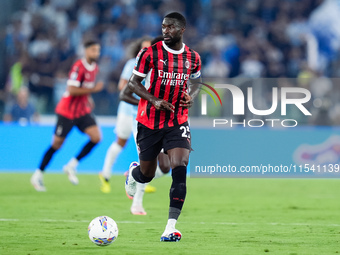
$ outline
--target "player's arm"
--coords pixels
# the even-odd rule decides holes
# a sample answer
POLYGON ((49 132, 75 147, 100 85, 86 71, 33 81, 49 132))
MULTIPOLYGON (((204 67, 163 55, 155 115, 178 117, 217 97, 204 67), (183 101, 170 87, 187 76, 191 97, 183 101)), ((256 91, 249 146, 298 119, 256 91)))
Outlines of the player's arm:
POLYGON ((118 90, 121 91, 125 88, 128 82, 128 80, 121 78, 119 81, 118 86, 118 90))
POLYGON ((157 98, 147 91, 145 87, 143 86, 141 82, 143 81, 144 77, 139 76, 133 73, 127 85, 127 86, 130 90, 131 91, 136 94, 140 97, 152 103, 157 110, 169 110, 173 112, 175 107, 170 103, 162 99, 157 98))
POLYGON ((121 100, 133 105, 138 105, 139 101, 139 99, 138 99, 133 96, 133 92, 130 90, 128 86, 125 86, 121 91, 119 96, 121 100))
POLYGON ((126 62, 121 74, 118 84, 118 90, 121 91, 125 88, 128 82, 130 77, 131 77, 131 72, 132 74, 135 64, 135 60, 131 59, 126 62))
POLYGON ((190 79, 189 82, 190 90, 189 94, 193 101, 197 96, 198 96, 202 86, 202 78, 200 77, 196 79, 190 79))
POLYGON ((189 94, 185 92, 184 93, 184 100, 181 100, 179 105, 185 108, 190 108, 193 104, 195 99, 198 95, 200 91, 202 84, 202 78, 200 77, 196 79, 190 79, 189 82, 190 89, 189 94))
POLYGON ((198 95, 200 91, 202 84, 201 71, 201 60, 198 54, 196 55, 197 59, 195 64, 196 66, 193 72, 190 76, 190 78, 188 82, 190 84, 188 84, 190 88, 189 94, 185 92, 184 93, 184 99, 180 100, 180 106, 184 108, 190 108, 193 104, 194 100, 198 95))
POLYGON ((189 82, 190 89, 189 93, 184 92, 184 100, 180 100, 180 106, 186 108, 190 108, 193 104, 195 99, 198 95, 200 91, 202 84, 202 78, 200 77, 196 79, 190 79, 189 82))
POLYGON ((102 81, 100 81, 96 83, 96 85, 92 88, 87 88, 79 87, 71 85, 68 86, 68 92, 69 92, 71 96, 76 96, 85 95, 89 94, 96 93, 100 92, 102 90, 104 85, 102 81))

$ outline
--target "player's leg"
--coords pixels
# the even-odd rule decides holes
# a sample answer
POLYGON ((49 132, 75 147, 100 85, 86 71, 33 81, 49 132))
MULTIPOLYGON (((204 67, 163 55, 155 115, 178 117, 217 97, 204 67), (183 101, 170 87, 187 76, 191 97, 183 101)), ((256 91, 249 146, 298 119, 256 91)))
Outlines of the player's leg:
POLYGON ((134 197, 134 196, 136 192, 136 187, 137 183, 145 184, 150 182, 153 178, 156 170, 157 164, 157 157, 155 157, 155 158, 148 161, 146 161, 140 160, 140 165, 136 162, 132 162, 130 166, 128 175, 127 176, 125 188, 128 195, 134 197))
MULTIPOLYGON (((147 214, 143 207, 143 201, 144 193, 148 193, 155 192, 156 190, 157 189, 149 184, 137 182, 136 187, 136 192, 134 196, 133 197, 133 201, 132 205, 130 209, 131 213, 135 215, 145 215, 147 214)), ((156 167, 155 176, 154 178, 158 178, 166 174, 170 171, 170 163, 169 159, 167 155, 161 152, 158 156, 158 163, 156 167)))
MULTIPOLYGON (((128 196, 134 200, 130 209, 131 213, 135 215, 145 215, 147 214, 143 207, 143 201, 144 193, 151 193, 156 191, 156 188, 152 186, 149 184, 141 183, 137 182, 136 187, 136 192, 134 196, 132 197, 128 196)), ((169 159, 167 155, 161 152, 158 156, 158 163, 156 167, 155 176, 154 178, 159 178, 166 174, 170 171, 170 163, 169 159)))
POLYGON ((124 147, 125 147, 127 140, 126 138, 121 138, 119 135, 117 139, 117 140, 111 144, 107 151, 104 162, 102 171, 101 173, 104 178, 105 178, 108 182, 111 176, 112 168, 112 167, 118 156, 124 147))
MULTIPOLYGON (((170 170, 170 162, 168 157, 164 152, 160 152, 160 153, 158 156, 158 164, 156 168, 155 175, 155 179, 163 176, 169 172, 170 170)), ((156 188, 149 184, 148 183, 145 187, 145 193, 152 193, 156 191, 156 188)), ((138 188, 136 194, 133 199, 135 200, 137 196, 136 196, 138 192, 138 188)), ((141 195, 141 199, 143 198, 141 195)))
POLYGON ((168 221, 164 232, 161 237, 161 241, 179 241, 181 238, 181 234, 176 228, 176 223, 179 216, 181 212, 185 199, 186 195, 186 175, 190 152, 191 148, 190 141, 190 129, 187 123, 184 123, 183 125, 175 127, 169 129, 165 136, 163 141, 164 149, 168 154, 172 171, 172 183, 169 194, 170 198, 168 221))
POLYGON ((100 190, 104 193, 110 193, 111 189, 111 187, 109 181, 111 177, 112 167, 118 156, 124 147, 127 141, 127 139, 125 139, 118 137, 116 141, 111 144, 106 153, 102 170, 99 174, 99 178, 101 182, 101 185, 100 190))
MULTIPOLYGON (((169 172, 170 170, 170 162, 168 156, 162 152, 158 154, 158 162, 155 173, 155 177, 153 178, 159 178, 163 176, 169 172)), ((142 200, 143 198, 144 191, 146 192, 144 193, 152 193, 156 191, 156 188, 153 186, 149 184, 145 185, 144 184, 144 189, 143 191, 141 188, 141 195, 139 196, 137 196, 137 194, 139 190, 137 184, 137 190, 136 194, 133 198, 134 201, 138 199, 142 200)), ((142 203, 141 201, 140 204, 142 203)))
POLYGON ((109 181, 110 177, 111 177, 112 167, 118 156, 125 145, 130 136, 132 131, 132 127, 133 117, 130 115, 123 114, 120 110, 118 113, 116 127, 115 131, 117 135, 118 139, 110 145, 108 149, 106 154, 102 171, 99 175, 100 180, 102 184, 100 190, 105 193, 109 193, 111 189, 109 181))
MULTIPOLYGON (((136 188, 136 192, 134 196, 132 197, 130 196, 126 193, 129 198, 133 199, 132 204, 130 208, 130 212, 134 215, 145 215, 147 214, 143 206, 143 198, 145 193, 151 193, 156 191, 156 188, 150 185, 151 184, 142 183, 138 183, 137 181, 136 188)), ((136 142, 137 136, 137 125, 136 116, 137 112, 136 111, 133 117, 132 127, 133 135, 135 139, 135 144, 137 145, 137 140, 136 142)), ((138 145, 137 148, 137 152, 139 152, 139 150, 138 145)))
POLYGON ((52 157, 56 151, 60 148, 66 138, 62 137, 54 136, 52 145, 49 148, 45 153, 41 162, 40 166, 35 171, 31 178, 31 183, 37 191, 46 191, 43 180, 43 171, 44 173, 46 167, 52 158, 52 157))
POLYGON ((170 161, 168 155, 167 156, 164 152, 160 152, 158 156, 158 166, 156 170, 155 177, 155 178, 159 178, 163 176, 168 173, 169 173, 170 169, 171 169, 170 165, 170 161))
POLYGON ((45 171, 46 166, 47 166, 52 158, 52 157, 56 151, 60 149, 65 140, 65 137, 61 137, 54 135, 53 138, 52 144, 49 148, 45 153, 41 163, 38 170, 45 171))
POLYGON ((66 137, 72 128, 73 126, 72 120, 66 118, 58 114, 57 118, 57 122, 55 130, 55 135, 54 133, 52 144, 49 148, 45 153, 40 164, 39 169, 38 167, 31 178, 31 183, 37 191, 46 191, 46 189, 43 183, 43 171, 44 173, 46 167, 49 163, 53 156, 56 151, 60 149, 65 140, 66 137))
MULTIPOLYGON (((144 194, 148 186, 150 189, 150 185, 145 183, 138 183, 137 181, 136 186, 136 192, 134 196, 132 197, 130 196, 126 193, 129 198, 133 200, 130 208, 130 212, 134 215, 145 215, 147 214, 143 206, 143 200, 144 194)), ((131 127, 132 129, 133 135, 137 149, 138 155, 139 153, 139 149, 137 145, 137 129, 136 112, 133 112, 133 119, 131 127)))
POLYGON ((154 173, 156 171, 157 163, 157 158, 153 159, 155 160, 147 161, 140 161, 140 165, 136 165, 138 166, 131 172, 133 179, 137 181, 136 186, 136 191, 134 195, 133 196, 133 201, 130 210, 132 214, 137 215, 145 215, 147 214, 143 207, 143 199, 145 190, 147 185, 149 186, 149 182, 153 179, 154 173), (150 172, 153 171, 153 174, 147 174, 147 176, 143 173, 148 172, 150 172), (146 169, 149 171, 144 171, 141 169, 146 169))
POLYGON ((162 147, 162 141, 164 133, 163 130, 154 130, 150 129, 143 125, 139 123, 138 126, 137 140, 140 162, 140 166, 137 162, 133 162, 130 166, 129 171, 127 177, 125 186, 127 194, 133 197, 136 192, 136 182, 143 183, 148 183, 154 178, 157 165, 157 157, 162 147))
POLYGON ((94 118, 92 115, 88 114, 88 115, 83 116, 76 120, 75 121, 76 126, 78 127, 80 131, 88 135, 90 139, 83 147, 78 155, 70 160, 64 167, 63 169, 66 174, 67 174, 69 179, 72 184, 76 185, 80 182, 79 181, 76 175, 76 169, 78 165, 80 160, 89 154, 94 147, 100 142, 101 138, 101 133, 99 128, 96 123, 94 118))
POLYGON ((164 233, 162 234, 161 241, 179 241, 181 237, 181 233, 176 229, 177 220, 180 214, 185 200, 186 194, 186 178, 187 166, 189 158, 189 150, 185 148, 175 148, 167 151, 169 157, 172 170, 172 183, 169 194, 170 200, 168 220, 164 233))

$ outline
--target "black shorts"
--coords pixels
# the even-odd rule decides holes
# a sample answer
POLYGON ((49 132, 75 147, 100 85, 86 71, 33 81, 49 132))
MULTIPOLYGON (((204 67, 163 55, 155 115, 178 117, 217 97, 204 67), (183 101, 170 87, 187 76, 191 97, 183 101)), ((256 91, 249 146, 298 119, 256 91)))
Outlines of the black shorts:
POLYGON ((72 120, 58 114, 57 117, 57 122, 55 130, 55 135, 59 137, 66 137, 73 127, 74 126, 76 126, 80 131, 84 133, 85 129, 91 126, 97 125, 93 115, 91 114, 87 114, 78 118, 72 120))
POLYGON ((142 124, 138 122, 137 143, 137 148, 138 146, 140 160, 146 161, 150 161, 156 158, 160 152, 163 147, 166 154, 168 150, 175 148, 185 148, 191 151, 191 135, 189 126, 187 121, 179 126, 169 127, 161 129, 150 129, 142 124))

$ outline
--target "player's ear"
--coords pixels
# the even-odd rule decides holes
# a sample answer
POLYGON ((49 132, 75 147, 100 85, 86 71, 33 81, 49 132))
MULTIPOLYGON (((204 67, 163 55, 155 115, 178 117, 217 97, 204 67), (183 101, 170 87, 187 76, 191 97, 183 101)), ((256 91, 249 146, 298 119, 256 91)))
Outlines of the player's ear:
POLYGON ((182 27, 181 30, 181 34, 184 34, 184 32, 186 28, 184 27, 182 27))

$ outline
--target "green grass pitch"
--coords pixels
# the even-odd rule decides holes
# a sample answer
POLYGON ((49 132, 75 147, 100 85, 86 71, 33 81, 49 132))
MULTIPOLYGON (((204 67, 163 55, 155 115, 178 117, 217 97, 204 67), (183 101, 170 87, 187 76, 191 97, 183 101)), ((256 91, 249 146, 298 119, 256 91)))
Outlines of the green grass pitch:
POLYGON ((0 173, 0 254, 32 254, 132 254, 289 254, 333 254, 340 253, 340 205, 339 201, 340 180, 332 179, 198 179, 188 178, 188 192, 184 208, 177 225, 183 236, 179 243, 161 243, 159 240, 166 224, 169 199, 168 195, 171 178, 166 177, 152 181, 158 192, 144 196, 144 205, 148 214, 144 216, 132 216, 129 211, 131 203, 124 194, 124 176, 113 176, 112 181, 113 192, 109 194, 102 194, 99 189, 99 181, 97 175, 79 175, 80 185, 72 186, 64 175, 47 173, 45 177, 46 193, 37 193, 29 183, 30 174, 20 174, 0 173), (117 222, 119 229, 118 239, 108 247, 98 247, 89 240, 87 234, 87 226, 92 219, 101 215, 108 215, 117 222))

